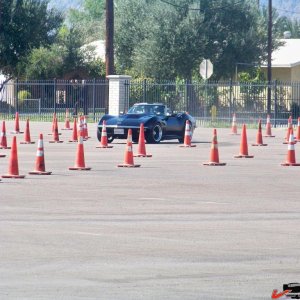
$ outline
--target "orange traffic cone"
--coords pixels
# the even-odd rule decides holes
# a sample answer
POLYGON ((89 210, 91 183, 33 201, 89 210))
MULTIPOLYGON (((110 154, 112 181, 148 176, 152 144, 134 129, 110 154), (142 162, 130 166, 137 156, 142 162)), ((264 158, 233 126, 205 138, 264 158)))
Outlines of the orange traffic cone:
POLYGON ((106 121, 104 120, 102 124, 101 138, 100 145, 95 148, 112 148, 113 146, 108 145, 107 135, 106 126, 106 121))
POLYGON ((82 136, 83 138, 83 140, 85 140, 84 135, 84 127, 83 120, 83 116, 80 116, 78 122, 78 136, 82 136))
POLYGON ((213 131, 213 139, 211 145, 210 157, 210 161, 205 163, 203 163, 203 165, 214 166, 224 166, 227 164, 225 163, 220 163, 219 160, 218 144, 217 139, 217 131, 215 128, 213 131))
POLYGON ((138 165, 134 164, 133 156, 132 143, 132 129, 129 129, 128 131, 127 144, 125 150, 124 162, 123 164, 119 164, 118 167, 140 167, 140 165, 138 165))
POLYGON ((78 141, 77 126, 77 120, 78 119, 74 118, 73 131, 72 135, 72 139, 68 141, 71 142, 76 142, 78 141))
POLYGON ((1 137, 0 142, 0 149, 8 149, 12 148, 7 146, 6 130, 5 122, 3 119, 2 126, 2 130, 0 134, 1 137))
POLYGON ((248 146, 247 141, 246 126, 247 125, 243 124, 241 137, 240 150, 240 151, 239 155, 234 156, 234 158, 252 158, 255 156, 251 155, 248 155, 248 146))
POLYGON ((237 130, 236 119, 236 115, 237 114, 233 113, 232 121, 231 134, 232 135, 238 135, 237 130))
POLYGON ((190 126, 190 122, 187 120, 185 124, 185 130, 184 141, 183 145, 180 145, 180 147, 196 147, 196 145, 192 145, 191 143, 192 137, 192 132, 190 126))
POLYGON ((271 126, 270 115, 267 115, 266 130, 265 138, 266 137, 275 137, 275 135, 272 135, 271 126))
POLYGON ((146 151, 145 141, 144 132, 144 125, 142 122, 140 125, 139 139, 138 146, 138 151, 137 155, 133 155, 136 157, 152 157, 152 155, 151 154, 147 154, 146 151))
POLYGON ((47 134, 49 135, 53 135, 55 127, 56 113, 55 112, 53 113, 52 124, 51 133, 47 134))
POLYGON ((31 139, 30 134, 29 119, 27 119, 26 123, 26 127, 24 137, 24 141, 22 142, 19 143, 21 144, 33 144, 36 142, 32 142, 31 139))
POLYGON ((283 144, 288 144, 289 142, 289 138, 291 133, 293 133, 292 117, 290 116, 288 120, 288 125, 286 134, 285 141, 284 140, 283 144))
POLYGON ((83 136, 86 141, 89 137, 90 138, 88 135, 88 128, 87 123, 86 116, 83 116, 83 136))
POLYGON ((45 171, 44 153, 43 138, 43 134, 40 134, 37 146, 37 150, 36 157, 35 167, 34 171, 29 172, 30 175, 49 175, 53 172, 49 172, 45 171))
POLYGON ((258 131, 256 137, 256 143, 254 144, 251 145, 253 146, 267 146, 267 144, 264 144, 263 141, 262 135, 261 120, 259 120, 258 127, 258 131))
POLYGON ((60 141, 59 138, 58 127, 57 118, 55 118, 54 127, 53 136, 53 140, 51 141, 48 142, 50 143, 63 143, 63 141, 60 141))
POLYGON ((294 141, 294 137, 292 131, 289 138, 288 148, 288 152, 287 155, 286 162, 281 164, 283 166, 300 166, 300 164, 297 164, 296 161, 295 154, 294 141))
POLYGON ((3 178, 16 178, 16 179, 25 177, 25 175, 19 175, 18 159, 17 150, 17 143, 16 136, 14 136, 13 139, 12 143, 11 152, 9 163, 8 174, 0 176, 3 178))
POLYGON ((19 134, 24 133, 20 131, 19 120, 19 115, 17 111, 15 114, 15 130, 11 133, 17 134, 19 134))
POLYGON ((69 113, 69 109, 66 109, 65 123, 64 128, 61 129, 64 130, 72 130, 72 128, 70 126, 69 113))
POLYGON ((85 166, 84 148, 83 141, 83 137, 81 136, 79 136, 78 140, 77 151, 75 163, 74 167, 69 167, 69 170, 91 170, 91 168, 85 166))
POLYGON ((298 117, 297 132, 296 140, 300 142, 300 117, 298 117))

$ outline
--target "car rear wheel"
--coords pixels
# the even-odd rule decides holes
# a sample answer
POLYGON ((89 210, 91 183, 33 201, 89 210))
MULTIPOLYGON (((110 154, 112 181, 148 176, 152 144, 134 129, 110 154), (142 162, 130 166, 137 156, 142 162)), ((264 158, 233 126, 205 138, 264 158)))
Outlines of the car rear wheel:
POLYGON ((148 131, 146 135, 146 139, 147 143, 160 143, 163 134, 162 127, 160 123, 155 123, 153 127, 148 131))
MULTIPOLYGON (((98 127, 97 133, 97 137, 99 142, 101 141, 101 136, 102 132, 98 127)), ((108 143, 110 143, 114 140, 114 136, 112 135, 108 135, 107 138, 108 143)))

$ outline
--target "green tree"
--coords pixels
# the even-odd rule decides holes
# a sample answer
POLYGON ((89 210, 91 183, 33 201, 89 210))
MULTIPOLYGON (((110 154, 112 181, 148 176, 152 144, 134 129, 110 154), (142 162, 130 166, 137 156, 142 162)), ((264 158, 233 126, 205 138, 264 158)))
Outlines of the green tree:
POLYGON ((290 31, 291 33, 291 38, 297 39, 295 38, 300 38, 300 21, 296 19, 290 19, 289 17, 285 16, 281 17, 278 17, 275 23, 274 30, 275 31, 277 36, 282 38, 284 37, 283 34, 285 31, 290 31))
POLYGON ((60 30, 58 36, 57 41, 48 48, 42 47, 33 50, 22 62, 22 74, 29 79, 43 79, 64 78, 66 75, 80 73, 82 76, 92 78, 104 77, 105 69, 104 64, 101 60, 96 58, 92 48, 81 47, 83 42, 80 35, 77 30, 72 28, 70 30, 67 26, 63 26, 60 30))
POLYGON ((83 4, 81 9, 75 9, 73 8, 69 10, 67 17, 68 21, 72 27, 81 32, 81 35, 85 43, 87 43, 95 40, 104 38, 104 20, 105 4, 105 0, 84 0, 83 4))
POLYGON ((53 9, 47 10, 48 0, 0 0, 0 71, 5 74, 11 76, 18 76, 20 61, 29 54, 32 49, 49 45, 54 41, 58 30, 63 20, 62 15, 57 11, 53 9))
POLYGON ((128 70, 133 74, 139 74, 144 76, 174 79, 178 77, 190 79, 194 73, 198 72, 199 64, 203 58, 210 58, 214 64, 214 79, 233 77, 236 62, 258 62, 265 57, 267 40, 265 21, 264 17, 253 1, 246 1, 218 0, 214 1, 206 0, 199 1, 187 0, 162 1, 157 0, 118 0, 116 14, 116 53, 119 70, 128 70))

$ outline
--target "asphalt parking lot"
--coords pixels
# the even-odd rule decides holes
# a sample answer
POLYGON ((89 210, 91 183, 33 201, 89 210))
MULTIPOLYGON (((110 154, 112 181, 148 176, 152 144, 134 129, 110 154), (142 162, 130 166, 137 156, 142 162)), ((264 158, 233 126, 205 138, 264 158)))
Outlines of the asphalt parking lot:
MULTIPOLYGON (((165 299, 271 299, 272 289, 282 290, 282 283, 299 282, 300 256, 300 167, 283 167, 279 164, 284 161, 287 153, 287 145, 282 145, 285 135, 285 128, 273 129, 276 138, 263 138, 268 147, 251 147, 251 143, 255 142, 256 129, 247 130, 249 153, 255 156, 251 159, 236 159, 232 157, 239 153, 240 137, 230 135, 230 128, 218 129, 218 137, 220 161, 228 163, 223 167, 209 167, 201 164, 209 159, 212 128, 196 128, 193 140, 196 148, 180 148, 176 141, 163 142, 158 145, 146 145, 148 153, 152 154, 153 158, 135 158, 135 162, 141 164, 140 168, 116 168, 117 164, 123 162, 125 141, 116 140, 111 149, 97 149, 96 124, 89 124, 90 139, 84 143, 86 166, 92 167, 92 171, 71 171, 67 169, 74 165, 77 144, 67 143, 73 131, 60 131, 61 144, 49 144, 51 123, 30 123, 32 141, 37 141, 39 132, 44 133, 44 143, 46 170, 54 172, 49 176, 27 175, 34 167, 37 144, 20 145, 24 135, 18 135, 18 158, 20 174, 26 174, 25 179, 3 179, 0 183, 0 299, 165 299)), ((0 150, 8 156, 0 159, 0 175, 7 173, 10 150, 0 150)), ((8 144, 12 139, 13 122, 6 122, 8 144)), ((300 146, 296 144, 296 159, 300 161, 300 146)), ((21 122, 22 130, 26 122, 21 122)))

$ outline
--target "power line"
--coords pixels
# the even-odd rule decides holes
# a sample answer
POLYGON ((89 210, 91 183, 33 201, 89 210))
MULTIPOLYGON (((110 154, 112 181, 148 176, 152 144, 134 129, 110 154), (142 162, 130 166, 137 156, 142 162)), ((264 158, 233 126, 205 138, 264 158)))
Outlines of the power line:
MULTIPOLYGON (((207 11, 210 11, 219 10, 234 6, 241 3, 242 2, 244 2, 244 0, 241 0, 229 5, 216 7, 207 9, 207 11)), ((186 9, 186 7, 178 5, 174 3, 170 2, 166 0, 159 0, 164 3, 172 6, 175 7, 183 9, 186 9)), ((188 10, 196 11, 200 11, 202 9, 198 8, 188 8, 188 10)))

